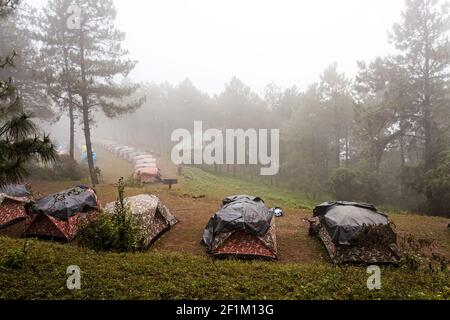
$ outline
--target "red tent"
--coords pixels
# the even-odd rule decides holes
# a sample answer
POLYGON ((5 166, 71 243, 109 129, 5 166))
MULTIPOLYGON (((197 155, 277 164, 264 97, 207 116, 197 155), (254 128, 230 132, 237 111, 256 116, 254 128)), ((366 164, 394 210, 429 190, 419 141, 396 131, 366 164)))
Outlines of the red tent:
POLYGON ((97 213, 100 209, 100 204, 94 190, 88 187, 82 186, 78 187, 47 196, 39 200, 34 204, 28 207, 27 227, 24 235, 27 237, 34 237, 55 239, 64 240, 70 242, 76 237, 81 220, 91 221, 95 219, 97 213))
POLYGON ((33 201, 31 194, 24 185, 7 185, 7 186, 0 188, 0 228, 6 227, 14 224, 22 220, 25 220, 27 216, 25 206, 33 201))

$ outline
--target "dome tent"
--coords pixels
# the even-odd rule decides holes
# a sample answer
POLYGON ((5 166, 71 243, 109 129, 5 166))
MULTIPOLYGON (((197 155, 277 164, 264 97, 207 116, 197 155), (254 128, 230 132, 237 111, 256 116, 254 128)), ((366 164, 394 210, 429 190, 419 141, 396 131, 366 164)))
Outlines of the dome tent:
POLYGON ((4 228, 26 219, 27 215, 25 207, 27 204, 32 203, 33 199, 31 194, 25 185, 6 185, 0 188, 0 228, 4 228))
POLYGON ((81 221, 86 219, 92 221, 100 209, 100 205, 95 190, 85 186, 80 186, 50 195, 40 199, 35 203, 27 205, 27 225, 25 233, 25 237, 32 237, 58 239, 70 242, 77 236, 79 226, 81 221))
POLYGON ((378 211, 373 205, 361 203, 338 201, 340 202, 329 202, 321 204, 314 209, 314 217, 309 220, 310 224, 310 234, 318 236, 323 243, 333 263, 337 264, 346 263, 387 264, 397 264, 399 257, 396 243, 397 239, 388 216, 378 211))
POLYGON ((144 184, 153 183, 161 181, 161 177, 160 170, 155 166, 148 166, 144 167, 136 168, 134 174, 133 178, 138 181, 144 184))
MULTIPOLYGON (((172 215, 167 207, 163 205, 160 199, 153 195, 144 194, 136 196, 125 198, 125 201, 128 205, 133 215, 140 223, 144 228, 145 236, 144 247, 147 248, 166 232, 170 230, 173 226, 177 224, 178 220, 172 215)), ((115 202, 111 202, 105 206, 105 211, 113 215, 115 207, 115 202)))
POLYGON ((218 258, 223 258, 230 257, 273 260, 277 259, 277 249, 275 221, 273 211, 268 209, 261 198, 243 195, 227 197, 223 200, 221 209, 211 218, 204 231, 202 242, 207 248, 208 253, 218 258))

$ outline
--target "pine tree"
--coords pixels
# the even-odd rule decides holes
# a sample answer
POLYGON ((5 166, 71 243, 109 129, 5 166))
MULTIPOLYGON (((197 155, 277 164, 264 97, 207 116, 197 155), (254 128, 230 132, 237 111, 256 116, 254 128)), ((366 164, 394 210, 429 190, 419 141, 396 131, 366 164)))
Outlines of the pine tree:
MULTIPOLYGON (((396 47, 401 53, 398 57, 398 63, 407 71, 410 84, 409 91, 415 94, 413 103, 411 105, 408 116, 415 124, 417 128, 415 134, 423 138, 423 152, 424 174, 436 168, 438 160, 440 136, 443 130, 448 127, 448 123, 441 123, 444 114, 448 114, 448 88, 450 60, 450 43, 448 39, 448 33, 450 26, 449 4, 445 3, 440 7, 438 0, 406 0, 406 9, 403 13, 401 23, 395 25, 392 40, 396 47)), ((432 194, 426 193, 430 208, 433 201, 432 194)))
MULTIPOLYGON (((0 79, 0 186, 9 183, 16 183, 23 179, 28 173, 25 167, 28 162, 33 160, 38 161, 48 162, 55 159, 56 153, 52 144, 48 136, 39 136, 37 127, 31 120, 31 114, 24 112, 22 101, 14 85, 13 77, 6 79, 0 79)), ((10 0, 0 0, 0 20, 12 11, 18 3, 18 1, 10 0)), ((13 52, 5 58, 0 57, 0 68, 4 69, 12 67, 16 53, 13 52)))
MULTIPOLYGON (((57 19, 63 14, 65 18, 67 31, 64 39, 70 49, 67 55, 59 56, 66 72, 61 74, 65 77, 66 89, 68 90, 67 85, 71 85, 71 94, 75 106, 79 107, 82 119, 87 151, 87 157, 91 181, 94 185, 98 183, 98 180, 94 164, 91 131, 91 126, 94 122, 95 111, 101 111, 110 118, 135 110, 144 102, 144 98, 140 98, 127 103, 122 103, 121 98, 132 96, 140 86, 126 82, 117 83, 117 76, 127 77, 137 63, 126 58, 129 52, 122 48, 122 43, 125 37, 124 33, 120 32, 115 26, 116 12, 112 0, 99 1, 95 0, 80 0, 75 2, 64 0, 51 0, 48 5, 47 16, 50 22, 56 24, 51 28, 60 28, 61 19, 57 19), (64 8, 68 8, 68 3, 76 5, 76 11, 81 14, 76 20, 80 23, 71 28, 67 28, 67 20, 72 19, 73 12, 64 12, 64 8), (67 58, 67 62, 62 61, 67 58)), ((47 39, 51 38, 51 34, 47 34, 47 39)))
POLYGON ((47 92, 59 109, 69 117, 69 155, 72 160, 75 160, 75 123, 77 114, 77 110, 81 110, 81 105, 75 97, 74 88, 73 84, 77 78, 76 71, 72 63, 71 58, 75 49, 76 35, 68 27, 68 20, 70 17, 70 11, 73 1, 64 0, 49 2, 48 7, 43 9, 43 13, 39 19, 38 30, 35 34, 35 39, 41 42, 41 58, 43 62, 41 71, 45 76, 47 87, 47 92))

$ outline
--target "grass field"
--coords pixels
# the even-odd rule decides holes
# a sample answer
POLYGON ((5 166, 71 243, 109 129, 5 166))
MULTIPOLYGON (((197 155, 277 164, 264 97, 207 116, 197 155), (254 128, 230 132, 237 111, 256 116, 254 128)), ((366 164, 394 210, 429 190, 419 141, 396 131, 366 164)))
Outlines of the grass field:
MULTIPOLYGON (((431 274, 425 273, 413 273, 398 269, 382 269, 382 291, 368 291, 366 284, 368 276, 365 268, 351 267, 338 268, 326 263, 288 264, 276 264, 265 262, 215 261, 207 258, 181 253, 153 252, 149 254, 128 254, 96 253, 71 246, 36 241, 31 243, 27 260, 21 269, 13 269, 0 266, 0 299, 7 299, 450 299, 450 277, 448 273, 431 274), (78 291, 69 291, 65 287, 67 277, 66 268, 70 265, 78 265, 82 272, 81 276, 82 288, 78 291)), ((0 238, 0 247, 9 249, 0 251, 0 259, 4 261, 22 249, 24 240, 0 238)))
MULTIPOLYGON (((25 240, 18 239, 24 225, 19 225, 0 231, 0 235, 10 236, 0 238, 0 298, 51 299, 263 299, 450 299, 450 275, 446 273, 432 274, 424 271, 413 273, 402 269, 384 268, 382 274, 383 289, 374 293, 366 288, 367 276, 366 269, 361 267, 335 267, 330 264, 320 242, 308 236, 308 218, 315 203, 289 191, 235 179, 212 175, 195 168, 185 168, 178 184, 171 191, 165 186, 150 186, 143 188, 126 188, 128 196, 149 192, 157 194, 181 222, 156 242, 148 252, 137 254, 96 253, 73 245, 64 245, 38 241, 32 242, 26 262, 18 269, 7 267, 9 261, 20 255, 25 240), (277 219, 277 234, 279 253, 279 261, 275 263, 228 261, 214 261, 207 257, 200 241, 203 230, 208 220, 218 209, 222 198, 229 195, 243 193, 261 196, 269 206, 282 206, 286 212, 285 217, 277 219), (82 272, 82 290, 73 293, 65 289, 66 268, 70 265, 80 265, 82 272)), ((450 233, 447 229, 449 219, 392 213, 391 217, 401 235, 412 234, 418 238, 434 241, 437 251, 450 258, 450 233)), ((100 162, 104 183, 95 188, 103 205, 116 199, 116 190, 113 183, 119 176, 129 176, 131 167, 124 161, 109 156, 108 162, 100 162)), ((32 181, 34 194, 46 194, 74 186, 76 182, 62 182, 32 181)), ((107 157, 104 153, 99 159, 107 157)))

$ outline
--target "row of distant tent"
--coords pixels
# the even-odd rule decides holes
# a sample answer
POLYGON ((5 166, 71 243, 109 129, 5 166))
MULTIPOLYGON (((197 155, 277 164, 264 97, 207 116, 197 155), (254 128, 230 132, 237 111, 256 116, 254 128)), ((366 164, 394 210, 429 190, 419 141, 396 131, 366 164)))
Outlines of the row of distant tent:
MULTIPOLYGON (((0 229, 25 221, 22 236, 28 237, 59 240, 69 242, 75 239, 78 234, 79 228, 82 223, 90 223, 94 221, 101 209, 101 204, 94 189, 84 186, 79 186, 53 194, 48 195, 35 201, 31 193, 25 185, 9 185, 0 188, 0 229)), ((164 233, 173 227, 178 221, 162 203, 158 197, 148 194, 144 194, 125 199, 128 204, 135 218, 139 219, 144 228, 145 238, 144 244, 147 248, 164 233)), ((111 214, 114 212, 115 202, 105 205, 104 211, 111 214)))
POLYGON ((157 162, 153 154, 145 151, 139 150, 135 148, 122 144, 113 141, 105 140, 100 140, 96 142, 102 147, 106 149, 117 156, 133 164, 134 168, 133 177, 142 183, 153 183, 161 181, 161 177, 160 170, 157 165, 157 162))

